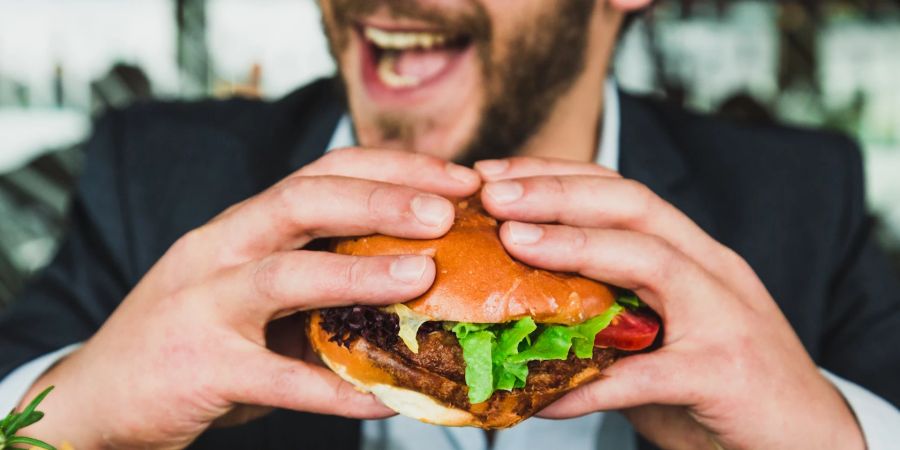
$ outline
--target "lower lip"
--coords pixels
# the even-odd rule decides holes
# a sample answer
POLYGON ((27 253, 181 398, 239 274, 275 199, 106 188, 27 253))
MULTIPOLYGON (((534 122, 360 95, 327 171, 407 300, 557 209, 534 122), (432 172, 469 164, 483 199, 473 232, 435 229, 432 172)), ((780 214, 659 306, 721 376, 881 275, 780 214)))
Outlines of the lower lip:
POLYGON ((454 76, 461 72, 461 68, 474 57, 473 44, 461 50, 455 50, 442 70, 436 74, 423 81, 418 85, 406 87, 392 87, 383 83, 378 73, 378 61, 374 45, 362 37, 362 32, 357 32, 357 39, 361 49, 361 63, 363 83, 373 100, 382 102, 401 101, 405 102, 427 97, 432 91, 440 89, 442 85, 452 84, 454 76))

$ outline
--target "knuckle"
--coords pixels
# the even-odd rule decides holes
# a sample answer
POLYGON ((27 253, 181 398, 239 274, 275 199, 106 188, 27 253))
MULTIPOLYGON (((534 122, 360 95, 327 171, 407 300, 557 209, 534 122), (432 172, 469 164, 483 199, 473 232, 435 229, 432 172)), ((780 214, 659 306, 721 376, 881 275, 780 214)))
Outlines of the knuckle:
POLYGON ((571 232, 569 240, 571 247, 571 255, 576 259, 578 271, 588 270, 593 264, 593 252, 591 250, 594 244, 591 237, 586 230, 579 227, 570 227, 571 232))
POLYGON ((339 406, 343 411, 344 415, 348 415, 354 412, 350 405, 353 405, 357 393, 354 389, 351 384, 343 381, 335 382, 335 385, 333 391, 334 399, 333 397, 334 404, 339 406))
POLYGON ((283 295, 280 282, 285 271, 285 263, 284 259, 278 255, 270 255, 259 262, 254 271, 252 279, 253 289, 256 293, 267 299, 280 299, 283 295))
POLYGON ((672 279, 682 261, 677 250, 663 238, 653 235, 644 235, 646 240, 644 244, 645 250, 634 253, 641 255, 640 262, 641 266, 640 269, 641 274, 640 278, 644 283, 644 287, 651 288, 655 285, 663 284, 672 279))
POLYGON ((723 260, 732 273, 745 274, 753 271, 750 265, 742 256, 732 249, 720 243, 717 244, 723 257, 723 260))
POLYGON ((510 171, 533 170, 536 169, 545 163, 545 161, 539 158, 523 156, 515 156, 507 158, 510 171))
POLYGON ((590 237, 584 228, 577 227, 569 227, 570 233, 568 240, 570 245, 575 254, 584 256, 587 252, 583 251, 590 247, 591 243, 590 237))
POLYGON ((404 154, 411 158, 411 162, 414 164, 423 166, 427 167, 430 166, 436 169, 442 169, 446 165, 446 161, 436 156, 418 152, 416 153, 408 154, 404 154))
POLYGON ((368 277, 368 270, 363 257, 329 255, 321 259, 317 259, 309 264, 313 267, 317 267, 317 274, 310 274, 311 283, 305 295, 315 298, 320 302, 347 300, 362 300, 366 290, 361 287, 368 277))
POLYGON ((316 226, 316 218, 308 213, 309 203, 316 193, 320 193, 326 190, 334 189, 338 178, 334 176, 317 176, 313 177, 296 177, 286 180, 274 192, 274 204, 272 210, 281 212, 272 215, 272 220, 279 220, 283 222, 277 225, 283 230, 293 230, 297 233, 314 234, 316 226))
POLYGON ((361 154, 363 150, 355 146, 348 147, 345 147, 334 149, 325 154, 319 161, 326 167, 338 167, 343 164, 358 158, 361 154))
POLYGON ((172 310, 172 311, 180 309, 183 305, 189 305, 193 303, 191 300, 193 296, 188 289, 179 289, 167 295, 162 297, 159 303, 162 307, 163 310, 172 310))
POLYGON ((583 409, 588 410, 595 410, 597 405, 599 405, 601 401, 597 394, 593 382, 580 387, 571 393, 574 397, 574 403, 583 409))
POLYGON ((627 215, 626 220, 634 224, 639 224, 644 222, 647 218, 651 216, 656 206, 658 200, 655 194, 645 185, 637 181, 628 179, 623 181, 625 182, 626 197, 631 208, 627 215))
POLYGON ((386 197, 389 197, 389 193, 385 186, 375 185, 370 188, 365 197, 365 206, 367 214, 371 217, 377 218, 382 216, 383 211, 391 208, 385 208, 386 197))
POLYGON ((295 177, 285 180, 275 188, 274 194, 276 206, 283 210, 292 211, 297 202, 297 199, 302 198, 302 194, 310 183, 310 178, 300 177, 295 177))
POLYGON ((370 224, 380 224, 398 221, 409 209, 408 200, 407 204, 403 204, 403 199, 404 195, 400 195, 402 188, 395 186, 380 184, 374 184, 368 191, 364 198, 365 203, 366 219, 370 224))
POLYGON ((349 295, 354 291, 354 287, 359 286, 366 281, 368 271, 363 259, 358 257, 354 257, 346 264, 345 264, 340 277, 338 277, 340 282, 334 287, 334 291, 343 296, 349 295))
POLYGON ((178 255, 190 255, 194 253, 194 251, 204 239, 204 236, 206 232, 205 228, 201 227, 187 232, 175 241, 170 248, 168 252, 178 255))
POLYGON ((292 395, 297 384, 297 380, 301 380, 309 376, 308 369, 304 364, 296 363, 289 363, 287 364, 282 363, 275 364, 268 376, 269 385, 267 390, 276 395, 292 395))
POLYGON ((365 199, 366 203, 367 220, 371 223, 375 224, 416 222, 413 210, 413 201, 421 192, 409 187, 391 184, 373 183, 365 199))
POLYGON ((546 189, 552 194, 561 198, 565 198, 567 194, 568 188, 567 184, 568 184, 567 180, 560 176, 547 176, 546 179, 546 189))

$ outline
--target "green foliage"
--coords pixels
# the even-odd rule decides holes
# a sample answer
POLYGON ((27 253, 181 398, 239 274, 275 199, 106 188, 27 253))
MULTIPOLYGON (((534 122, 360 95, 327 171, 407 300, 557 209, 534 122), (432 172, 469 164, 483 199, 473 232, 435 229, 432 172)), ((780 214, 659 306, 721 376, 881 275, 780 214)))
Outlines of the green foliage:
POLYGON ((35 410, 37 407, 54 387, 50 386, 33 399, 22 412, 11 411, 10 414, 0 421, 0 450, 8 450, 21 449, 23 445, 29 448, 34 447, 50 450, 55 450, 55 447, 39 440, 22 436, 15 436, 18 431, 31 425, 42 419, 44 415, 43 412, 35 410))

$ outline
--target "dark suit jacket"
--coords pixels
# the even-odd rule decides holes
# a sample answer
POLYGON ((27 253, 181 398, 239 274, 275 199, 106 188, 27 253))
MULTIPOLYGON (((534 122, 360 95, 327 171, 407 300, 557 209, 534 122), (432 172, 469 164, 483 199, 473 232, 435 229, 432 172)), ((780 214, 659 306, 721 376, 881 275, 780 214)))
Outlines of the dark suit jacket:
MULTIPOLYGON (((900 285, 874 240, 865 208, 861 156, 854 143, 840 136, 782 128, 749 128, 695 115, 664 104, 622 94, 621 173, 642 182, 688 214, 710 234, 745 257, 761 277, 818 365, 865 387, 896 405, 900 404, 900 285)), ((87 147, 88 159, 71 212, 71 228, 53 263, 36 278, 14 306, 0 317, 0 377, 38 356, 90 337, 143 275, 179 236, 203 223, 227 207, 258 192, 323 154, 344 107, 331 81, 319 81, 273 103, 240 100, 194 103, 148 103, 108 114, 98 125, 87 147)), ((241 427, 208 432, 195 443, 196 448, 224 449, 357 448, 359 422, 283 411, 241 427)))

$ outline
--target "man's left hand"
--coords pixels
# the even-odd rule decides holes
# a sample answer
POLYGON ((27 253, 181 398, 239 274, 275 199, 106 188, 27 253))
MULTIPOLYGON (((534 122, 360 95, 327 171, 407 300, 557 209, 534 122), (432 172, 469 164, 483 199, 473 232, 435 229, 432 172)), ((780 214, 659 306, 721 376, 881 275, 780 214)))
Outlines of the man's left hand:
POLYGON ((740 256, 708 235, 684 214, 643 185, 597 165, 531 158, 479 162, 475 167, 487 182, 481 195, 485 208, 494 216, 505 221, 500 233, 505 247, 514 257, 528 264, 552 270, 574 272, 633 291, 662 317, 665 333, 662 347, 654 352, 626 357, 606 371, 606 378, 577 389, 543 411, 543 417, 566 418, 603 410, 622 410, 641 434, 662 448, 755 448, 776 449, 821 448, 864 449, 863 435, 849 407, 834 386, 824 378, 759 278, 740 256))

